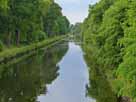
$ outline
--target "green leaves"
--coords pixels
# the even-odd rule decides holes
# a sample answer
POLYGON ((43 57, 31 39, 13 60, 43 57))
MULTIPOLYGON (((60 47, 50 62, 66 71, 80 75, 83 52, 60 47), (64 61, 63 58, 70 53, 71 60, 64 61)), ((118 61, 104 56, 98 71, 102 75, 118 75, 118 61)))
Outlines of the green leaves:
POLYGON ((3 49, 3 44, 0 40, 0 51, 4 50, 3 49))
POLYGON ((8 7, 8 0, 0 0, 0 8, 5 9, 5 11, 8 7))
POLYGON ((25 43, 31 43, 37 41, 37 39, 42 40, 44 40, 48 34, 49 35, 54 36, 58 34, 65 34, 68 32, 69 26, 69 22, 67 18, 62 15, 61 8, 59 5, 54 2, 54 0, 0 0, 0 40, 6 45, 16 44, 17 45, 25 43), (39 34, 34 34, 37 33, 39 34), (5 11, 6 9, 6 13, 5 11), (40 34, 39 32, 40 30, 40 34))
POLYGON ((48 11, 46 16, 44 17, 43 18, 44 26, 44 30, 47 34, 49 36, 57 35, 61 34, 65 34, 68 33, 69 27, 69 23, 68 19, 64 16, 62 15, 61 8, 58 4, 54 3, 52 3, 48 11))
POLYGON ((85 21, 83 25, 82 31, 85 39, 84 43, 88 46, 88 44, 91 48, 91 45, 93 49, 95 45, 95 51, 89 52, 94 54, 93 59, 96 61, 92 63, 99 65, 97 66, 103 69, 110 74, 109 72, 114 70, 116 73, 116 75, 109 75, 115 77, 116 81, 113 86, 113 88, 118 95, 123 96, 128 96, 135 102, 136 98, 136 96, 134 93, 136 89, 134 86, 136 85, 134 77, 136 76, 136 25, 136 18, 135 20, 136 14, 136 1, 122 0, 108 0, 110 1, 105 0, 101 0, 100 2, 95 5, 91 6, 90 7, 90 13, 88 17, 85 21))

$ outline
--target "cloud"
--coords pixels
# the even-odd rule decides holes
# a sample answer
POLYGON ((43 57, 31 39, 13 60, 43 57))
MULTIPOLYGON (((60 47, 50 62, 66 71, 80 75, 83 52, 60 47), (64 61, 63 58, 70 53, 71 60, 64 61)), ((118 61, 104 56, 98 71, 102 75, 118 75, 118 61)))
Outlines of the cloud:
POLYGON ((62 7, 62 11, 65 16, 67 16, 67 17, 72 24, 75 24, 77 22, 81 22, 87 17, 88 13, 88 8, 89 4, 93 4, 97 1, 99 0, 54 0, 62 7))

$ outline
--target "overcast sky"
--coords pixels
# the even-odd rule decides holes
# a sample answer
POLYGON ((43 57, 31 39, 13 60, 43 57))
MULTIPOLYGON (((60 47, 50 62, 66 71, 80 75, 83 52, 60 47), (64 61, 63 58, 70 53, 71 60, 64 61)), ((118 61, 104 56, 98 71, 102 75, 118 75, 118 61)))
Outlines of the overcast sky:
POLYGON ((66 17, 67 15, 67 17, 72 24, 75 24, 77 22, 82 22, 85 18, 86 16, 87 18, 88 12, 88 8, 89 4, 93 4, 97 2, 99 0, 54 0, 62 7, 63 11, 63 13, 66 17))

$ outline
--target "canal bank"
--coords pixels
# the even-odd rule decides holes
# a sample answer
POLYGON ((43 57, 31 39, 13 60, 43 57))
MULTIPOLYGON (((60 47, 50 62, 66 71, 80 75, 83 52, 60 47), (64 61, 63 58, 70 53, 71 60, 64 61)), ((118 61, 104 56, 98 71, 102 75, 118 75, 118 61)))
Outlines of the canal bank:
POLYGON ((24 58, 31 55, 34 53, 35 53, 36 50, 43 47, 50 47, 56 44, 57 43, 58 43, 64 40, 67 36, 68 35, 63 35, 65 36, 59 36, 52 38, 50 38, 41 42, 31 44, 31 45, 19 47, 17 48, 8 49, 1 52, 0 53, 0 65, 5 64, 6 64, 11 61, 12 61, 17 58, 23 59, 19 57, 23 57, 24 58))

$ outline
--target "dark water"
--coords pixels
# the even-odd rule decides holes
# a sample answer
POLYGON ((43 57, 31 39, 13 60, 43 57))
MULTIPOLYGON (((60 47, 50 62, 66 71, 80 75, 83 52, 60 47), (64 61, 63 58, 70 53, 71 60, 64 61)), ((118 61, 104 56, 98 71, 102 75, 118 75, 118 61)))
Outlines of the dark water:
POLYGON ((90 64, 88 64, 89 59, 83 59, 87 57, 83 55, 83 52, 80 46, 72 42, 68 42, 70 43, 59 44, 51 48, 39 50, 35 55, 28 58, 18 63, 2 69, 0 71, 0 102, 117 102, 115 101, 109 101, 114 99, 115 98, 107 81, 98 76, 97 77, 98 72, 97 74, 94 68, 92 71, 88 71, 88 67, 90 67, 90 64), (87 87, 90 86, 90 88, 87 87))

